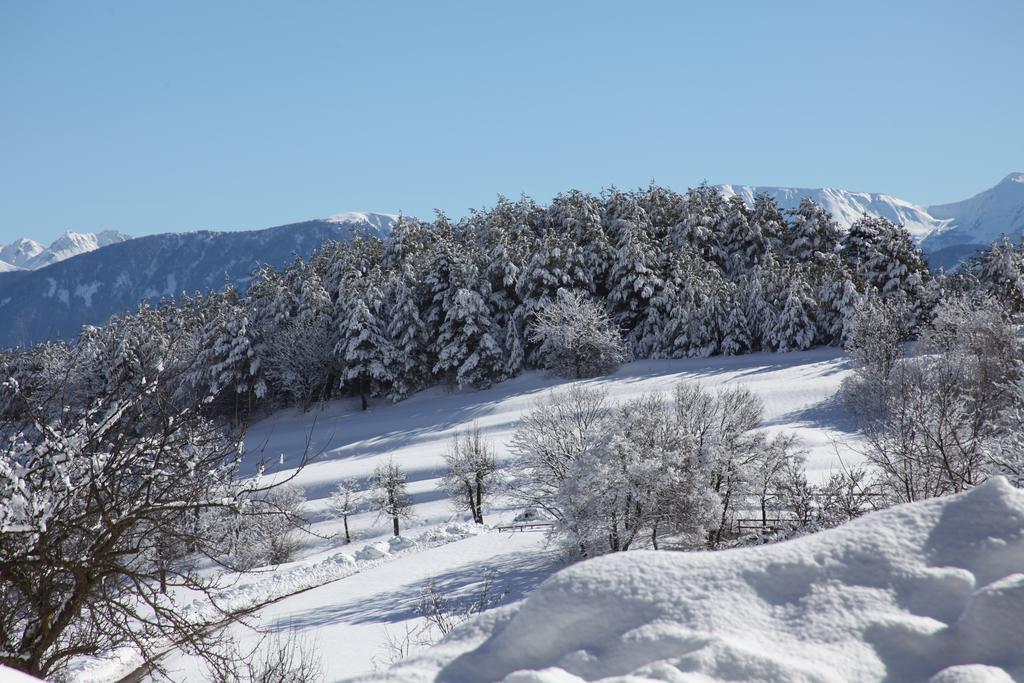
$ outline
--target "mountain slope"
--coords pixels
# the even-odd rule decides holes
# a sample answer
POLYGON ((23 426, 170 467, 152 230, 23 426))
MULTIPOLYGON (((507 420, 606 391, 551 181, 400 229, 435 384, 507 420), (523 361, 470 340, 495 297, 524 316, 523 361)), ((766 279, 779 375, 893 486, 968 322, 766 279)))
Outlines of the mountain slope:
POLYGON ((984 246, 1004 235, 1017 239, 1024 231, 1024 173, 1011 173, 994 187, 964 201, 926 207, 929 214, 942 221, 942 225, 924 240, 923 246, 932 251, 965 244, 984 246))
MULTIPOLYGON (((326 240, 349 240, 355 233, 386 234, 394 217, 382 214, 343 214, 338 216, 261 230, 233 232, 201 232, 157 235, 116 242, 33 271, 0 273, 0 348, 75 336, 83 324, 99 324, 120 313, 135 309, 142 300, 153 302, 182 293, 221 288, 227 280, 244 289, 256 265, 284 266, 296 254, 306 258, 326 240)), ((64 246, 70 249, 89 242, 70 238, 64 246)), ((104 239, 96 235, 96 245, 104 239)))

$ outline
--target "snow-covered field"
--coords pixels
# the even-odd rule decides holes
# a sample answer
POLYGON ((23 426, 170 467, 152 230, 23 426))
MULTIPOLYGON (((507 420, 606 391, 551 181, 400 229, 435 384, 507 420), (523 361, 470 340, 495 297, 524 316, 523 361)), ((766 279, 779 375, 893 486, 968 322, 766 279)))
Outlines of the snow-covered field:
MULTIPOLYGON (((312 530, 297 561, 248 579, 236 590, 254 600, 279 596, 289 586, 303 591, 260 610, 254 617, 263 629, 295 629, 321 650, 328 682, 370 672, 387 657, 386 641, 424 622, 413 610, 426 581, 433 579, 445 593, 471 593, 491 569, 507 603, 521 598, 562 565, 540 533, 504 533, 485 531, 440 545, 423 544, 368 563, 359 550, 388 540, 389 524, 366 511, 349 520, 357 539, 350 547, 333 540, 342 528, 328 510, 328 498, 339 480, 350 477, 365 482, 377 464, 392 459, 406 471, 417 517, 403 528, 403 537, 414 538, 468 517, 454 512, 440 482, 444 451, 453 434, 476 425, 492 443, 500 459, 509 457, 508 446, 519 419, 547 391, 566 386, 569 382, 533 371, 484 391, 430 389, 397 404, 379 402, 363 413, 355 402, 339 401, 306 413, 285 410, 253 426, 246 438, 248 464, 253 467, 259 453, 270 462, 269 476, 286 476, 300 460, 309 441, 309 462, 294 481, 305 490, 312 530), (349 571, 339 552, 359 559, 359 572, 349 571), (308 587, 329 580, 319 588, 308 587)), ((804 352, 670 361, 645 361, 628 364, 613 375, 585 382, 604 387, 613 400, 624 400, 652 392, 670 392, 678 381, 697 381, 709 387, 743 383, 765 401, 767 429, 795 432, 808 450, 807 470, 813 481, 822 478, 842 458, 850 462, 857 458, 844 444, 852 440, 853 425, 836 402, 836 391, 849 370, 843 353, 831 348, 804 352)), ((201 680, 201 667, 185 657, 167 659, 178 681, 201 680)), ((517 511, 499 503, 484 514, 489 525, 511 519, 517 511)), ((242 648, 255 644, 260 636, 242 625, 231 629, 242 648)), ((112 674, 96 671, 81 680, 111 680, 112 674)))

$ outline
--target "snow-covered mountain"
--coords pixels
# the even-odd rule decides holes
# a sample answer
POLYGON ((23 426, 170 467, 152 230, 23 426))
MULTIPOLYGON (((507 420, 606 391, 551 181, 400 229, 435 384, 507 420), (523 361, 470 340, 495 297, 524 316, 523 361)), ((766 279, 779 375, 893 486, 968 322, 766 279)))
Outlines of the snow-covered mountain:
POLYGON ((994 187, 966 200, 948 204, 925 206, 919 205, 884 194, 850 191, 832 188, 797 188, 725 185, 718 186, 725 196, 739 195, 750 205, 757 193, 769 194, 783 209, 795 208, 803 198, 809 198, 828 210, 843 228, 847 228, 863 213, 884 217, 905 227, 928 257, 930 265, 950 268, 1004 234, 1017 241, 1024 232, 1024 173, 1011 173, 994 187))
POLYGON ((1024 231, 1024 173, 1017 172, 1006 176, 999 184, 964 201, 927 207, 928 213, 942 222, 921 244, 927 250, 932 252, 960 245, 975 245, 984 246, 1004 235, 1017 239, 1024 231))
POLYGON ((830 212, 842 228, 847 228, 864 213, 886 218, 894 223, 903 224, 914 239, 919 242, 943 224, 927 212, 926 208, 885 194, 850 191, 832 188, 798 188, 722 185, 718 187, 726 197, 738 195, 751 205, 755 195, 761 193, 771 196, 782 209, 796 208, 802 199, 809 198, 830 212))
POLYGON ((51 248, 26 262, 25 269, 0 273, 0 348, 75 336, 83 324, 101 324, 114 315, 135 309, 142 300, 153 302, 187 292, 221 289, 228 280, 244 290, 256 265, 283 266, 296 255, 307 258, 326 240, 349 240, 356 233, 386 235, 395 216, 372 213, 352 213, 254 231, 173 233, 122 240, 120 233, 103 233, 85 237, 67 232, 51 248), (31 270, 36 258, 67 253, 67 258, 31 270), (70 254, 76 248, 84 249, 84 253, 70 254))
POLYGON ((68 231, 64 233, 48 247, 44 247, 36 241, 23 238, 0 248, 0 262, 20 269, 35 270, 108 245, 130 240, 131 236, 112 230, 95 233, 83 233, 68 231))
POLYGON ((0 246, 0 269, 5 265, 12 267, 11 269, 20 269, 26 267, 26 263, 46 250, 44 246, 34 240, 22 238, 15 241, 7 245, 0 246))

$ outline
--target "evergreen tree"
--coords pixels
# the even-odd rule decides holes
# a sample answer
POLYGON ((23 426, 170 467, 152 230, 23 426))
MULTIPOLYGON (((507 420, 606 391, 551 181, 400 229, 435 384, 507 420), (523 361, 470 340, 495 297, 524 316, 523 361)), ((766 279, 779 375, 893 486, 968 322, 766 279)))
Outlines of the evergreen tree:
POLYGON ((793 262, 806 264, 811 262, 817 254, 832 254, 838 247, 843 234, 830 214, 810 199, 804 197, 797 208, 789 211, 790 224, 784 235, 786 245, 785 252, 793 262))
POLYGON ((614 254, 608 280, 610 309, 614 320, 622 330, 631 331, 637 326, 651 298, 661 286, 657 253, 649 237, 650 226, 646 214, 633 197, 613 190, 606 199, 606 221, 614 246, 614 254))
POLYGON ((342 381, 359 395, 363 411, 368 407, 367 395, 379 393, 393 383, 392 362, 393 349, 385 332, 385 324, 382 318, 382 294, 377 283, 378 273, 371 273, 362 283, 351 278, 342 293, 342 309, 345 313, 341 320, 339 340, 334 351, 341 361, 342 381))
POLYGON ((794 269, 790 274, 785 292, 785 299, 778 316, 775 320, 771 338, 773 348, 782 352, 804 350, 813 346, 817 332, 814 319, 815 306, 810 294, 810 289, 800 271, 794 269))

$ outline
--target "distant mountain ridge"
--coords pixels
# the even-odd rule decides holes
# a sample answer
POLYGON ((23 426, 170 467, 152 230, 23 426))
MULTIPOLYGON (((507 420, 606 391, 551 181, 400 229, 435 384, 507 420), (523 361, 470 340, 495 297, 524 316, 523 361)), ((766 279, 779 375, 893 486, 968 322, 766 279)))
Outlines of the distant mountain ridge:
POLYGON ((374 213, 351 213, 260 230, 229 232, 207 231, 153 235, 111 243, 34 270, 0 271, 0 348, 31 344, 51 339, 75 337, 83 324, 104 324, 111 316, 135 309, 142 300, 154 302, 182 294, 221 288, 229 281, 244 290, 255 268, 261 264, 282 267, 297 255, 306 259, 327 240, 349 241, 355 234, 384 236, 389 233, 396 216, 374 213))
POLYGON ((96 233, 83 233, 68 231, 64 233, 47 248, 35 241, 25 238, 19 239, 7 245, 0 246, 0 271, 19 270, 35 270, 72 257, 107 246, 132 239, 129 235, 113 230, 96 233))
POLYGON ((848 229, 850 225, 865 213, 886 218, 894 223, 904 225, 915 241, 920 242, 943 223, 929 214, 926 208, 885 194, 850 191, 832 188, 799 188, 721 185, 717 188, 727 197, 738 195, 748 204, 752 204, 755 195, 763 193, 772 197, 780 207, 787 209, 796 208, 803 198, 811 199, 831 213, 842 228, 848 229))
POLYGON ((758 192, 768 194, 783 208, 795 208, 803 198, 809 198, 830 212, 842 228, 848 228, 863 213, 884 217, 905 227, 927 256, 932 267, 952 267, 978 250, 983 249, 1003 234, 1016 241, 1024 232, 1024 173, 1016 172, 1010 174, 993 187, 967 200, 947 204, 926 206, 914 204, 885 194, 850 191, 832 188, 797 188, 754 186, 720 185, 719 190, 726 196, 739 195, 750 205, 758 192))

